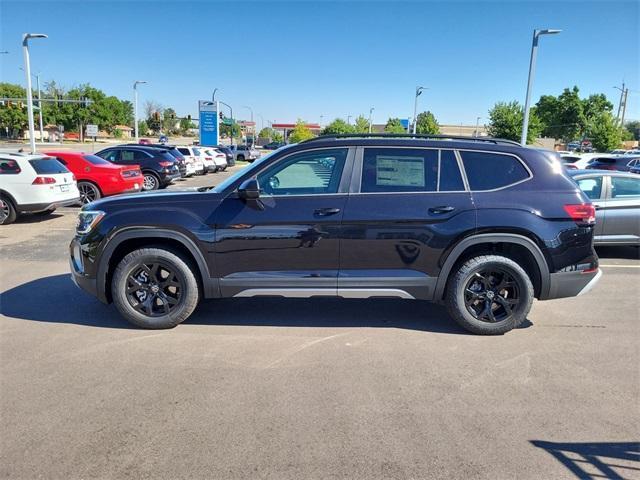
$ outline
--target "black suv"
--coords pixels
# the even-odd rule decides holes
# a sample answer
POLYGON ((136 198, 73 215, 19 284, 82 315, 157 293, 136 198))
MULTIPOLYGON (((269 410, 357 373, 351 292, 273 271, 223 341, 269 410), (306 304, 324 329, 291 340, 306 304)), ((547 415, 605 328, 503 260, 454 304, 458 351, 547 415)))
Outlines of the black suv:
POLYGON ((278 149, 213 188, 159 195, 130 195, 86 204, 79 214, 77 233, 70 246, 73 281, 106 303, 113 301, 121 314, 135 325, 148 328, 171 328, 188 318, 201 298, 272 296, 292 297, 337 296, 350 298, 393 297, 444 302, 453 318, 466 329, 479 334, 502 334, 523 323, 535 298, 542 300, 579 295, 589 290, 601 276, 593 245, 595 210, 585 195, 567 175, 553 153, 523 147, 513 142, 498 139, 373 134, 323 137, 278 149))
POLYGON ((135 144, 121 145, 104 149, 95 154, 113 163, 121 165, 139 165, 144 177, 143 184, 143 190, 155 190, 168 186, 172 181, 181 177, 179 162, 173 154, 167 149, 163 147, 148 146, 135 144))

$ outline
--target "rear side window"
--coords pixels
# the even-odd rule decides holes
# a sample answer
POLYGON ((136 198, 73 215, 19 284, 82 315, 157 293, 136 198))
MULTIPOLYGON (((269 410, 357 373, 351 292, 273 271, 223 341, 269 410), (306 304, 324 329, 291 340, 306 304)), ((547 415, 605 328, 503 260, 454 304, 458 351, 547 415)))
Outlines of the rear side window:
POLYGON ((602 190, 603 177, 591 177, 587 178, 579 179, 578 178, 577 183, 581 190, 587 195, 589 199, 593 200, 600 199, 602 190))
POLYGON ((366 193, 391 192, 431 192, 437 190, 438 168, 438 150, 420 149, 375 148, 365 148, 364 153, 361 187, 361 192, 366 193))
POLYGON ((0 175, 6 175, 17 174, 21 172, 21 170, 18 164, 15 160, 0 158, 0 175))
POLYGON ((640 197, 640 178, 611 177, 611 182, 612 190, 611 197, 617 199, 622 199, 640 197))
POLYGON ((30 165, 31 165, 37 174, 54 174, 69 173, 66 167, 60 163, 57 159, 51 158, 41 158, 37 159, 29 160, 30 165))
POLYGON ((441 191, 461 191, 465 190, 464 185, 458 163, 454 153, 452 150, 442 150, 440 154, 440 170, 438 190, 441 191))
POLYGON ((181 154, 189 156, 190 154, 189 150, 186 148, 179 148, 178 150, 181 154))
POLYGON ((469 184, 471 190, 480 191, 501 188, 519 182, 528 178, 529 174, 527 170, 519 160, 513 156, 487 152, 460 151, 469 184))
POLYGON ((96 155, 84 155, 83 158, 87 161, 94 165, 112 165, 107 161, 102 158, 101 158, 96 155))

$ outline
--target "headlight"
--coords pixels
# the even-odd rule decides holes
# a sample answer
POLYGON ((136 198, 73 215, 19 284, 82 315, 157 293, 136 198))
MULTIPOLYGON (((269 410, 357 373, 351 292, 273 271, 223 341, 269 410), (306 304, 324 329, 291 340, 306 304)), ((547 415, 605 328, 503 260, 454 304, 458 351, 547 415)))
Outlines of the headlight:
POLYGON ((101 211, 88 210, 79 212, 76 227, 76 232, 79 234, 85 234, 91 231, 101 220, 105 216, 105 212, 101 211))

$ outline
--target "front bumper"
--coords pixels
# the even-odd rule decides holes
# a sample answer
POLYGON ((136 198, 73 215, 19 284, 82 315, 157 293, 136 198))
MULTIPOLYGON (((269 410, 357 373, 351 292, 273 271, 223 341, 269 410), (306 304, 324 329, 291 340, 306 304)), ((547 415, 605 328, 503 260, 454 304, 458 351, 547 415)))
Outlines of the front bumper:
POLYGON ((549 295, 544 299, 553 299, 580 296, 589 292, 598 282, 602 275, 602 270, 598 268, 592 271, 584 272, 579 271, 554 273, 550 274, 550 282, 549 295))
POLYGON ((86 292, 97 298, 104 303, 108 303, 104 294, 100 295, 97 288, 97 282, 96 278, 91 277, 84 272, 84 260, 81 247, 78 241, 74 238, 69 246, 70 250, 70 257, 69 257, 71 277, 75 285, 86 292))

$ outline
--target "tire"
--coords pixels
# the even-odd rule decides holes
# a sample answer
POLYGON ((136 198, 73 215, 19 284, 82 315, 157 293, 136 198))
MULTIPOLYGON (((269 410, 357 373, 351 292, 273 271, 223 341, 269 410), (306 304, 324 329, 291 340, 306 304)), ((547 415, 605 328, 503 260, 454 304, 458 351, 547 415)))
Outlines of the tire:
POLYGON ((198 283, 195 276, 193 266, 178 253, 162 248, 142 248, 126 255, 117 266, 112 279, 112 295, 115 306, 121 315, 131 323, 139 327, 150 329, 162 329, 173 328, 188 318, 197 306, 200 296, 198 283), (127 292, 127 289, 136 288, 138 289, 127 292))
POLYGON ((80 204, 84 205, 93 201, 100 199, 102 196, 100 189, 94 184, 90 182, 80 181, 82 182, 78 182, 78 189, 80 193, 80 204))
POLYGON ((484 255, 469 259, 449 278, 445 303, 450 316, 461 326, 470 332, 483 335, 498 335, 503 334, 519 326, 526 318, 531 308, 534 296, 534 290, 531 280, 521 266, 509 258, 496 255, 484 255))
POLYGON ((160 181, 159 177, 155 174, 150 172, 145 172, 143 180, 143 190, 146 191, 157 190, 160 186, 160 181))
POLYGON ((7 225, 12 223, 16 220, 17 216, 17 211, 12 201, 4 196, 0 196, 0 225, 7 225))
POLYGON ((244 155, 238 155, 237 157, 237 161, 244 161, 245 159, 244 155))

